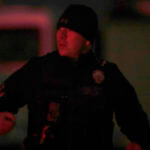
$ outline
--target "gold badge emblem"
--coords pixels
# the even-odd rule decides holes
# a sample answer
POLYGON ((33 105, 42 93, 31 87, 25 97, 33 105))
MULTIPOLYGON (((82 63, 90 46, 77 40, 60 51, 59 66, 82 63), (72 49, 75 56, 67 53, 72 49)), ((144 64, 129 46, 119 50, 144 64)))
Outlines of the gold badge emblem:
POLYGON ((104 72, 100 70, 96 69, 97 70, 94 70, 92 75, 95 82, 95 83, 99 84, 103 82, 105 78, 104 76, 104 72))

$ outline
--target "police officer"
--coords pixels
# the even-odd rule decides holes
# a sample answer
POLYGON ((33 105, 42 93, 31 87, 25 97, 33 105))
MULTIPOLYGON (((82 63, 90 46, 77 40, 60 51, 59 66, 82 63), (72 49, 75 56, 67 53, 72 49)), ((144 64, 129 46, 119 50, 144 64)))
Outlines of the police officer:
POLYGON ((92 50, 98 28, 98 21, 95 12, 89 7, 82 5, 75 4, 69 6, 64 12, 58 21, 56 37, 57 45, 58 50, 41 57, 32 58, 27 64, 13 74, 1 85, 0 96, 1 123, 9 120, 9 125, 4 130, 0 123, 0 134, 8 132, 12 129, 15 122, 15 118, 13 114, 17 113, 20 108, 27 104, 29 110, 28 133, 24 143, 26 150, 37 149, 48 150, 46 149, 57 150, 71 150, 96 149, 109 150, 113 149, 112 138, 114 124, 112 119, 114 114, 122 132, 133 142, 134 142, 139 149, 143 148, 148 150, 150 148, 149 144, 150 136, 150 129, 148 119, 146 114, 143 110, 141 105, 131 84, 124 77, 115 64, 102 60, 97 60, 92 50))

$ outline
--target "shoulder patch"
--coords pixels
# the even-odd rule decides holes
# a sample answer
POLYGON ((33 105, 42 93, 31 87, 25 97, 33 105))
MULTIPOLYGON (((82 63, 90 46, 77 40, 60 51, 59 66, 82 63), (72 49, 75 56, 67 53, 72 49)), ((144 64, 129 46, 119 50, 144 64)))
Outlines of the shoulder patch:
POLYGON ((93 71, 92 75, 95 82, 95 83, 99 84, 103 82, 105 78, 104 73, 102 70, 97 69, 93 71))

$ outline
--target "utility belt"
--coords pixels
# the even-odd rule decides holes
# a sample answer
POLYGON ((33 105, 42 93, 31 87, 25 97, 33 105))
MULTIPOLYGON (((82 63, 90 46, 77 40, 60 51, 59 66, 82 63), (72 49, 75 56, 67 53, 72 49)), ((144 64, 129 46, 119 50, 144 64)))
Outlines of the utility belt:
MULTIPOLYGON (((100 100, 99 101, 101 95, 97 95, 101 92, 101 88, 97 87, 93 87, 89 86, 90 87, 81 88, 79 92, 75 93, 68 92, 69 96, 65 95, 66 96, 61 96, 61 94, 57 94, 60 96, 56 96, 55 93, 50 93, 49 91, 43 94, 40 94, 39 101, 37 104, 41 111, 40 112, 43 110, 39 105, 39 104, 43 103, 44 108, 46 107, 46 118, 44 123, 39 127, 35 130, 39 133, 34 134, 30 133, 29 137, 25 140, 25 146, 27 150, 39 149, 40 147, 44 147, 44 145, 51 145, 52 149, 57 150, 56 147, 58 147, 64 143, 62 142, 68 141, 68 139, 63 139, 70 137, 70 133, 71 129, 70 128, 68 132, 68 127, 74 127, 76 122, 78 126, 81 125, 87 125, 86 121, 87 116, 90 115, 92 116, 96 114, 97 110, 102 109, 103 109, 104 101, 100 100), (83 113, 87 111, 89 111, 88 110, 93 113, 83 113), (46 99, 45 103, 42 99, 46 99), (69 117, 73 117, 73 119, 71 118, 69 117), (100 105, 98 104, 101 103, 100 105), (68 120, 71 119, 73 120, 68 120)), ((32 127, 32 129, 36 125, 37 121, 39 124, 42 122, 38 121, 37 120, 32 127)), ((42 149, 40 150, 44 150, 44 148, 42 149)), ((38 117, 42 117, 42 114, 41 116, 38 117)), ((96 117, 94 118, 97 118, 97 114, 96 117)), ((62 146, 65 147, 67 146, 62 146)))

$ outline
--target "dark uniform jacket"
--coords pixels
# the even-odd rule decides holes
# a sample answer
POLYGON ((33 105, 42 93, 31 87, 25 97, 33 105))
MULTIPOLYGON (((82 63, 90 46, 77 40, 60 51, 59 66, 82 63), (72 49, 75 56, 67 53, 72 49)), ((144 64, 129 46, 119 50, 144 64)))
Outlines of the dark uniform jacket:
POLYGON ((81 55, 78 61, 74 61, 68 58, 59 56, 57 52, 53 52, 44 56, 31 59, 25 66, 17 71, 4 82, 4 87, 2 90, 5 94, 0 99, 0 111, 7 111, 17 113, 19 108, 27 104, 29 112, 28 130, 27 137, 24 142, 27 149, 40 149, 44 150, 48 145, 48 149, 55 150, 81 150, 96 149, 103 150, 112 149, 112 139, 114 123, 113 122, 113 113, 115 115, 117 122, 121 130, 130 140, 140 144, 146 148, 149 146, 150 134, 150 130, 147 117, 138 100, 134 89, 121 73, 116 65, 112 63, 101 61, 103 60, 98 61, 91 52, 90 52, 85 55, 81 55))

